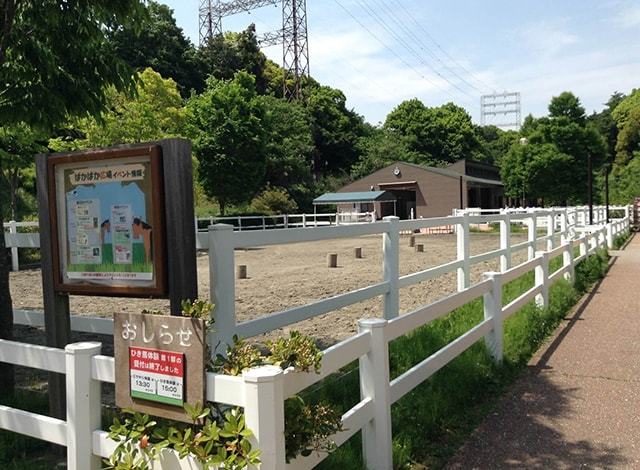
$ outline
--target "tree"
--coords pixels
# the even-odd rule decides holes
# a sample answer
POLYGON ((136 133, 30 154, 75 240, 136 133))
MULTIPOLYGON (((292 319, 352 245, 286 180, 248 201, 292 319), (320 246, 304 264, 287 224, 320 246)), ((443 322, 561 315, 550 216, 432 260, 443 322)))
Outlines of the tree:
POLYGON ((311 167, 311 161, 314 148, 313 137, 311 131, 311 118, 307 110, 302 104, 295 102, 290 102, 271 96, 261 96, 257 99, 263 106, 265 110, 266 144, 266 151, 267 157, 264 184, 268 186, 288 188, 290 194, 297 202, 306 192, 306 188, 312 180, 311 167))
POLYGON ((612 114, 619 104, 624 100, 625 96, 624 93, 614 92, 605 105, 605 108, 599 113, 594 113, 588 117, 588 121, 592 124, 605 139, 607 144, 607 151, 606 160, 610 163, 615 160, 616 153, 616 149, 615 149, 618 137, 618 128, 612 114))
POLYGON ((631 94, 619 103, 612 113, 612 117, 615 122, 618 132, 617 141, 615 146, 616 156, 616 160, 618 164, 624 164, 630 161, 636 151, 640 150, 640 89, 633 90, 631 94))
POLYGON ((364 133, 364 120, 352 110, 346 108, 346 98, 342 91, 326 86, 319 86, 310 90, 307 105, 308 112, 311 117, 311 126, 315 146, 313 171, 316 177, 325 174, 335 174, 348 168, 358 159, 358 153, 356 145, 358 140, 364 133))
POLYGON ((251 209, 256 212, 266 215, 270 215, 289 214, 295 212, 298 208, 297 204, 289 195, 285 189, 268 187, 251 202, 251 209))
POLYGON ((18 214, 20 199, 25 199, 27 195, 25 193, 28 187, 34 188, 33 156, 38 153, 46 151, 46 141, 40 133, 36 132, 25 124, 21 123, 13 126, 0 128, 0 206, 4 211, 7 206, 9 210, 2 214, 2 218, 8 216, 13 220, 19 220, 18 214))
POLYGON ((564 204, 572 191, 572 180, 570 175, 572 159, 569 155, 563 153, 552 143, 532 144, 526 144, 514 143, 502 160, 501 178, 505 186, 505 195, 515 198, 520 198, 523 204, 525 200, 534 201, 540 199, 549 204, 564 204))
POLYGON ((208 197, 216 197, 223 215, 228 204, 248 202, 260 189, 264 180, 266 165, 266 131, 264 126, 265 112, 264 105, 257 99, 254 77, 244 72, 238 72, 232 80, 219 80, 211 77, 207 83, 207 88, 203 94, 192 97, 188 103, 187 130, 193 141, 194 151, 199 163, 198 176, 208 197))
POLYGON ((558 118, 565 117, 572 121, 583 125, 585 121, 585 110, 582 106, 578 97, 570 92, 563 92, 558 96, 552 98, 549 107, 549 116, 552 118, 558 118))
POLYGON ((267 87, 267 80, 265 76, 265 71, 267 59, 260 49, 255 31, 255 25, 251 24, 243 32, 228 32, 223 35, 216 35, 198 49, 197 57, 200 62, 204 76, 211 75, 217 79, 231 80, 238 71, 245 71, 255 77, 255 88, 259 94, 264 94, 267 87))
POLYGON ((103 112, 99 119, 91 117, 75 119, 70 126, 74 133, 82 136, 71 140, 64 138, 53 139, 49 145, 56 151, 84 149, 126 143, 132 143, 179 136, 182 134, 185 120, 185 110, 175 82, 170 79, 164 79, 156 72, 148 68, 139 74, 136 96, 132 97, 111 87, 108 92, 107 110, 103 112))
POLYGON ((165 5, 151 1, 147 4, 145 19, 137 32, 126 29, 119 29, 115 31, 111 39, 116 53, 134 69, 141 70, 150 67, 164 77, 173 79, 177 84, 182 96, 187 98, 191 91, 201 92, 204 88, 206 77, 203 65, 199 59, 196 48, 186 36, 181 28, 177 26, 172 9, 165 5))
POLYGON ((382 128, 372 127, 367 135, 360 138, 358 145, 360 156, 358 160, 351 168, 351 175, 354 179, 361 178, 390 164, 395 161, 414 162, 418 161, 418 154, 410 149, 406 139, 389 130, 382 128))
POLYGON ((479 145, 478 150, 472 155, 472 159, 499 166, 501 160, 507 153, 513 144, 518 140, 519 136, 518 132, 514 131, 504 131, 495 126, 490 125, 488 126, 477 126, 475 129, 479 145))
MULTIPOLYGON (((107 86, 112 85, 119 90, 133 90, 132 70, 116 55, 106 36, 117 29, 135 28, 143 12, 143 2, 139 0, 44 0, 36 2, 13 0, 1 0, 0 6, 0 127, 12 127, 22 122, 31 127, 50 127, 62 122, 70 115, 99 115, 105 105, 107 86)), ((0 237, 0 338, 11 339, 13 332, 12 302, 9 287, 9 268, 6 261, 4 237, 0 237)), ((7 364, 0 364, 0 393, 12 393, 14 386, 13 368, 7 364)), ((4 209, 0 208, 0 226, 2 226, 4 209)))
POLYGON ((455 162, 460 159, 472 157, 479 148, 479 144, 471 118, 464 109, 452 103, 448 103, 439 107, 429 108, 416 98, 404 102, 397 106, 386 118, 384 127, 406 138, 411 149, 420 155, 420 163, 431 165, 442 165, 455 162))

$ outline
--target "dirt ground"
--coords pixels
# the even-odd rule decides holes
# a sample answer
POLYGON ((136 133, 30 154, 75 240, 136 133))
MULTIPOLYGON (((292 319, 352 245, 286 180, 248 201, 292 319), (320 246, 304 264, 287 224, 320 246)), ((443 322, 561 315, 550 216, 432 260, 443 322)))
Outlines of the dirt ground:
MULTIPOLYGON (((239 323, 373 284, 382 281, 382 244, 381 235, 356 238, 266 247, 236 251, 236 264, 246 264, 249 279, 236 281, 236 310, 239 323), (338 269, 326 268, 326 253, 338 253, 338 269), (354 259, 354 247, 362 247, 364 259, 354 259)), ((357 319, 382 315, 382 297, 373 299, 295 324, 288 327, 313 336, 325 347, 357 332, 357 319)), ((416 243, 424 243, 425 253, 417 253, 408 246, 408 236, 401 236, 400 274, 404 275, 454 260, 456 256, 456 235, 416 235, 416 243)), ((146 308, 168 310, 168 302, 163 300, 133 299, 71 296, 70 305, 72 314, 110 317, 115 311, 138 312, 146 308)), ((400 297, 401 312, 405 313, 456 291, 456 273, 450 274, 402 289, 400 297)), ((42 298, 40 270, 35 269, 12 273, 10 282, 14 308, 42 309, 42 298)), ((471 255, 499 248, 499 236, 495 233, 471 233, 471 255)), ((209 294, 209 258, 204 252, 198 256, 199 296, 206 299, 209 294)), ((472 282, 479 280, 484 272, 498 269, 498 260, 478 264, 472 267, 472 282)), ((525 261, 526 249, 514 254, 513 264, 525 261)), ((512 234, 512 245, 526 240, 526 234, 512 234)), ((280 329, 267 335, 272 338, 283 333, 280 329)))

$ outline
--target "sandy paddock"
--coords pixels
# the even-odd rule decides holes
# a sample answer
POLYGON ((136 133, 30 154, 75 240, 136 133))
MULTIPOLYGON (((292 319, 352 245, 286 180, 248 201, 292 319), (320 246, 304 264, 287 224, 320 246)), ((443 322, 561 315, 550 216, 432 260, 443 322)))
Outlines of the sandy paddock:
MULTIPOLYGON (((237 319, 241 322, 367 286, 382 281, 382 236, 365 237, 275 246, 236 251, 236 264, 247 265, 248 279, 236 281, 236 301, 237 319), (326 268, 326 253, 338 253, 338 269, 326 268), (361 247, 364 256, 361 260, 354 257, 354 247, 361 247)), ((326 346, 349 336, 356 331, 358 318, 381 316, 383 300, 379 297, 289 326, 313 336, 326 346)), ((408 236, 401 236, 400 255, 400 273, 404 275, 454 260, 456 255, 456 235, 416 235, 416 243, 424 243, 425 253, 417 253, 408 246, 408 236)), ((145 308, 168 309, 168 301, 156 300, 72 296, 70 302, 72 313, 82 315, 110 316, 116 311, 137 312, 145 308)), ((401 312, 405 313, 455 291, 456 281, 455 272, 402 289, 400 296, 401 312)), ((11 291, 15 308, 42 308, 40 270, 26 270, 11 274, 11 291)), ((471 255, 499 248, 499 237, 496 233, 484 234, 471 233, 471 255)), ((208 257, 205 253, 198 256, 199 296, 207 299, 209 291, 208 257)), ((497 260, 472 266, 472 282, 479 280, 483 272, 497 269, 498 264, 497 260)), ((514 263, 524 261, 526 254, 525 249, 514 255, 514 263)), ((525 234, 512 234, 512 244, 526 240, 525 234)), ((278 335, 282 331, 273 331, 270 336, 278 335)))

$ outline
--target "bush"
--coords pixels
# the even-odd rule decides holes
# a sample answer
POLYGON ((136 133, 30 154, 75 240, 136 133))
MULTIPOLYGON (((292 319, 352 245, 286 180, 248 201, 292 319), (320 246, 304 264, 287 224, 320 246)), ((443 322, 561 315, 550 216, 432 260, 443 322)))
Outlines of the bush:
POLYGON ((251 209, 256 212, 266 215, 270 215, 287 214, 292 213, 298 210, 298 206, 294 200, 293 201, 285 189, 277 188, 267 188, 251 202, 251 209))

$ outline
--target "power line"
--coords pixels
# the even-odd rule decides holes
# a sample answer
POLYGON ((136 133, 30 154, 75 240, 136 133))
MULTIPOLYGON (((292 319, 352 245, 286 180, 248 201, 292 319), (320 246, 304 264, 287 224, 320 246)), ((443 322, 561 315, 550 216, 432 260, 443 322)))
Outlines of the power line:
POLYGON ((458 98, 448 90, 444 88, 423 74, 417 69, 403 58, 394 50, 391 48, 384 42, 354 15, 338 0, 333 0, 335 3, 378 42, 386 49, 405 65, 412 70, 423 79, 455 99, 458 98))
POLYGON ((384 0, 379 0, 379 4, 386 12, 386 13, 390 18, 407 37, 411 41, 415 42, 418 47, 423 51, 427 53, 461 82, 480 93, 484 92, 459 74, 438 56, 419 36, 412 32, 396 14, 384 0))
MULTIPOLYGON (((431 70, 439 77, 450 85, 463 95, 469 98, 473 99, 473 97, 463 89, 443 75, 429 63, 409 44, 390 27, 387 22, 383 19, 365 3, 357 0, 360 5, 368 12, 371 17, 399 42, 401 46, 402 46, 412 54, 425 66, 431 70)), ((455 99, 458 99, 453 94, 439 86, 438 86, 441 90, 445 91, 455 99)), ((468 104, 470 104, 465 97, 464 101, 468 104)))
POLYGON ((439 50, 461 69, 474 79, 481 85, 488 90, 496 88, 488 85, 485 81, 481 79, 474 73, 466 68, 444 49, 428 31, 424 26, 420 24, 404 5, 398 0, 393 0, 403 11, 408 18, 433 42, 439 50))

